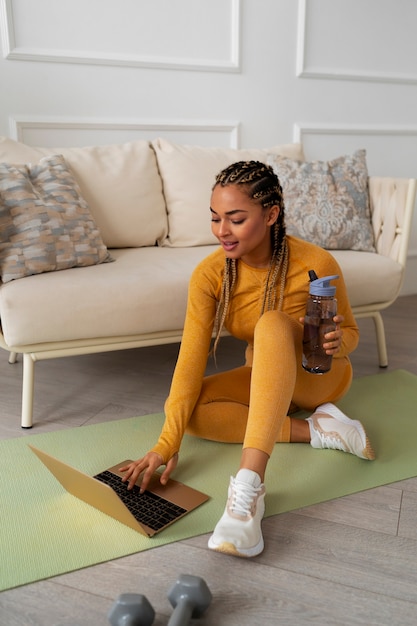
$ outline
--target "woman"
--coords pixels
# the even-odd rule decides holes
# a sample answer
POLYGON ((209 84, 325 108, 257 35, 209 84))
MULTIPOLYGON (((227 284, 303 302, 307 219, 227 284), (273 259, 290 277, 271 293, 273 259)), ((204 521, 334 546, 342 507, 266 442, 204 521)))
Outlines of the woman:
POLYGON ((330 253, 312 244, 285 234, 283 190, 272 168, 255 160, 234 163, 218 174, 212 191, 211 204, 212 231, 221 246, 197 266, 190 281, 187 312, 182 342, 165 411, 166 418, 158 442, 144 457, 122 468, 130 488, 144 471, 140 488, 145 489, 152 473, 161 465, 167 465, 161 476, 161 483, 165 483, 176 466, 183 433, 221 442, 244 443, 237 475, 230 479, 226 508, 209 541, 208 548, 233 555, 250 557, 259 554, 264 546, 261 529, 265 496, 264 477, 267 464, 276 442, 306 442, 317 448, 339 449, 369 460, 375 457, 361 422, 348 419, 333 403, 347 392, 351 384, 352 370, 348 355, 358 344, 358 329, 349 304, 341 270, 330 253), (337 289, 338 313, 334 318, 336 329, 326 334, 323 347, 328 355, 334 356, 331 371, 322 376, 309 373, 302 368, 303 317, 309 290, 309 274, 312 268, 319 277, 339 274, 337 289), (247 343, 245 366, 204 378, 214 328, 214 354, 223 329, 247 343), (304 420, 289 417, 290 407, 311 411, 312 415, 304 420))

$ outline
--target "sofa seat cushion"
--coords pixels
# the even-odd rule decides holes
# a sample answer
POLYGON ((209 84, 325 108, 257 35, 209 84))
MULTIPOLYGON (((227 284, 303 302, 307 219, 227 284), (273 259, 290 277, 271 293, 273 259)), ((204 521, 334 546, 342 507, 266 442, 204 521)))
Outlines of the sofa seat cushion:
POLYGON ((359 251, 341 250, 330 250, 331 254, 335 257, 342 269, 347 288, 349 299, 352 307, 364 306, 393 301, 397 296, 403 269, 401 265, 388 257, 375 253, 359 251))
POLYGON ((85 147, 61 148, 40 148, 32 147, 5 137, 0 137, 0 162, 16 164, 38 163, 41 158, 58 154, 63 155, 75 178, 88 205, 106 246, 111 248, 134 247, 154 245, 156 241, 165 239, 167 232, 167 217, 161 182, 154 152, 148 141, 140 140, 120 144, 85 147))
POLYGON ((0 313, 4 337, 8 347, 70 340, 113 337, 183 329, 189 279, 195 266, 216 247, 212 246, 178 249, 154 247, 110 250, 114 262, 105 264, 31 276, 2 285, 0 291, 0 313))
MULTIPOLYGON (((183 328, 189 279, 195 266, 217 247, 209 245, 184 248, 155 247, 109 250, 115 262, 35 275, 0 285, 0 315, 5 341, 9 347, 95 338, 119 337, 163 331, 178 330, 183 328)), ((339 250, 331 252, 340 265, 344 275, 351 303, 355 307, 389 301, 397 296, 398 278, 403 271, 401 265, 387 257, 367 252, 339 250)))

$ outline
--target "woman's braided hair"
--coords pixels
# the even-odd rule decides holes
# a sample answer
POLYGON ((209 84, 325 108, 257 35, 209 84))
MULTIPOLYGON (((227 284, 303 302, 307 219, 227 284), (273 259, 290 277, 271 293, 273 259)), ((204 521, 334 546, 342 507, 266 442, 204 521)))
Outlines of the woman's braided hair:
MULTIPOLYGON (((278 310, 282 309, 284 291, 288 262, 288 251, 284 215, 284 202, 282 189, 279 180, 272 167, 258 161, 240 161, 229 166, 220 172, 216 177, 213 189, 217 186, 239 185, 242 191, 246 193, 248 197, 258 202, 265 210, 275 205, 279 206, 279 215, 271 230, 272 254, 261 307, 260 316, 266 311, 275 309, 278 277, 280 278, 278 310)), ((215 354, 227 314, 231 297, 237 276, 237 260, 226 257, 221 292, 215 315, 215 338, 212 353, 215 354)))

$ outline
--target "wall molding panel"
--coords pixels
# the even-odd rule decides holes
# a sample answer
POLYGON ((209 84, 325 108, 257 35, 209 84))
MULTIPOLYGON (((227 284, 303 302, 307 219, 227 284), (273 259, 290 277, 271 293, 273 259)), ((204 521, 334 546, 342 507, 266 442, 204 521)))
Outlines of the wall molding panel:
POLYGON ((405 177, 416 177, 415 166, 417 159, 417 125, 377 124, 356 124, 350 123, 338 124, 311 122, 298 122, 293 125, 293 141, 302 143, 307 150, 311 145, 322 154, 322 158, 327 158, 328 152, 336 146, 338 151, 337 156, 347 150, 366 148, 368 155, 368 166, 371 170, 376 168, 379 175, 405 177), (362 139, 360 144, 352 140, 358 137, 362 139))
POLYGON ((211 146, 215 136, 219 145, 232 148, 240 148, 240 125, 239 121, 181 120, 148 120, 119 118, 121 119, 77 118, 57 118, 50 116, 10 116, 9 120, 10 136, 14 139, 29 145, 70 147, 81 144, 117 143, 139 139, 151 140, 162 136, 174 142, 195 143, 211 146))
MULTIPOLYGON (((169 50, 164 54, 157 53, 153 50, 146 52, 127 51, 121 54, 114 51, 120 48, 119 42, 108 39, 109 49, 87 50, 83 47, 61 48, 53 42, 49 47, 47 42, 50 29, 45 32, 41 43, 46 42, 46 47, 38 45, 26 45, 18 40, 17 34, 19 25, 14 6, 18 4, 18 0, 0 0, 0 18, 4 57, 9 60, 117 66, 158 69, 221 72, 240 72, 240 60, 241 0, 227 0, 230 27, 223 40, 219 39, 222 34, 217 32, 215 38, 210 38, 213 47, 210 51, 204 50, 199 55, 199 39, 203 40, 206 24, 189 24, 182 39, 187 40, 186 32, 191 32, 187 50, 184 54, 179 55, 169 50), (221 42, 224 54, 220 58, 216 52, 221 42), (201 37, 197 36, 199 26, 201 30, 201 37)), ((223 25, 227 11, 221 11, 226 0, 217 0, 217 6, 208 0, 203 0, 210 8, 211 13, 218 11, 219 15, 212 18, 223 25)), ((39 0, 35 3, 31 2, 27 6, 34 7, 35 14, 41 10, 39 0)), ((63 23, 62 40, 64 45, 68 30, 63 23)), ((161 46, 165 44, 165 38, 161 35, 161 46)), ((138 17, 131 15, 133 23, 138 17)), ((88 4, 83 3, 84 10, 88 8, 88 4)), ((145 18, 136 23, 146 22, 145 18)), ((138 4, 135 10, 139 10, 138 4)), ((30 22, 30 16, 26 17, 30 22)))
POLYGON ((386 136, 386 135, 407 137, 417 135, 417 125, 381 125, 363 124, 359 125, 353 124, 333 124, 311 123, 294 123, 293 140, 301 143, 306 135, 341 135, 386 136))
MULTIPOLYGON (((351 52, 348 65, 346 61, 338 67, 336 62, 334 66, 336 55, 329 55, 329 39, 323 38, 326 48, 320 51, 319 37, 314 37, 315 33, 312 27, 314 5, 320 3, 320 7, 316 6, 317 17, 320 11, 320 20, 328 12, 323 4, 323 0, 298 0, 297 48, 296 63, 296 75, 300 78, 378 82, 406 84, 417 84, 417 72, 414 71, 417 54, 417 47, 415 35, 415 22, 411 15, 404 23, 404 28, 390 29, 390 36, 386 38, 386 44, 385 48, 389 51, 405 49, 403 59, 397 58, 395 67, 389 70, 383 67, 370 67, 375 61, 372 49, 367 50, 363 42, 365 38, 356 37, 352 39, 351 52), (313 48, 316 48, 315 56, 320 58, 320 63, 309 59, 313 48), (403 67, 407 66, 410 57, 412 60, 409 71, 403 71, 403 67), (362 69, 367 61, 369 65, 368 69, 362 69)), ((395 13, 390 21, 389 16, 384 16, 391 27, 400 16, 397 4, 381 6, 381 0, 367 0, 375 3, 375 16, 378 10, 378 28, 381 28, 381 18, 385 10, 394 9, 395 13)), ((334 0, 326 0, 327 3, 332 3, 336 10, 345 9, 352 13, 352 2, 360 4, 363 13, 363 0, 352 0, 348 3, 341 3, 334 0)), ((338 29, 338 23, 327 23, 326 34, 338 29)), ((344 49, 348 48, 348 40, 344 40, 344 49)), ((349 25, 345 24, 345 32, 350 32, 349 25)), ((370 27, 375 31, 376 21, 370 27)), ((370 36, 369 43, 376 45, 370 36)), ((402 13, 407 14, 406 9, 402 13)))

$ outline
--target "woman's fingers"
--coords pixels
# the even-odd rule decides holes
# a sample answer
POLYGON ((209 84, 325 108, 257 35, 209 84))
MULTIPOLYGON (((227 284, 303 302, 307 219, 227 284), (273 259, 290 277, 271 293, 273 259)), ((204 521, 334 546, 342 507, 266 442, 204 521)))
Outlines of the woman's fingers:
POLYGON ((120 468, 120 471, 124 473, 123 482, 128 482, 128 489, 133 488, 143 471, 144 473, 140 485, 141 491, 146 490, 152 475, 159 466, 163 464, 163 460, 158 453, 148 452, 144 457, 125 466, 120 468))
POLYGON ((165 469, 162 474, 161 477, 160 481, 162 484, 166 484, 172 471, 176 468, 178 461, 178 453, 175 453, 168 462, 165 469))

